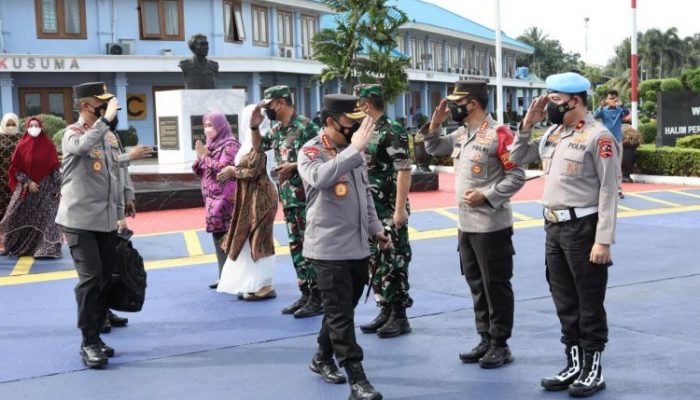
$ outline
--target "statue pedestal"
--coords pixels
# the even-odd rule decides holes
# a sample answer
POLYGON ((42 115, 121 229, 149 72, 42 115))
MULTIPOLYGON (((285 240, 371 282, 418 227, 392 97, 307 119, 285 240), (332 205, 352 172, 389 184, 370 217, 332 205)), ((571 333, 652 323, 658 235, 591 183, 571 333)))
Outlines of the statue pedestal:
POLYGON ((438 174, 435 172, 417 169, 412 172, 411 179, 411 183, 410 192, 416 192, 435 191, 439 190, 439 183, 438 174))
POLYGON ((205 141, 202 123, 202 116, 210 112, 220 112, 226 114, 232 128, 233 133, 238 137, 238 115, 245 106, 246 95, 244 90, 236 89, 210 89, 205 90, 177 90, 156 92, 156 116, 158 159, 160 166, 189 166, 195 159, 194 145, 196 140, 205 141))

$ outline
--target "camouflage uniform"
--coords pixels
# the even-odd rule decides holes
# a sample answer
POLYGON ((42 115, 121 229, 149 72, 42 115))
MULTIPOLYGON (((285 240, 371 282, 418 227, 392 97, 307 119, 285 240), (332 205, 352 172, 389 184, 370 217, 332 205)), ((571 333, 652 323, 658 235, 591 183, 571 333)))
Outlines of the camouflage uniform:
MULTIPOLYGON (((306 198, 302 182, 298 172, 294 172, 290 178, 284 181, 280 180, 279 189, 279 196, 283 206, 289 241, 289 247, 298 280, 303 282, 307 288, 312 289, 316 287, 316 275, 314 269, 305 259, 302 255, 303 243, 306 221, 306 198)), ((275 161, 278 166, 286 162, 293 163, 297 162, 298 150, 307 142, 318 135, 319 127, 306 117, 295 114, 290 120, 288 126, 284 127, 280 122, 276 123, 262 139, 262 152, 274 148, 275 161)))
MULTIPOLYGON (((395 209, 397 190, 397 170, 411 170, 411 163, 408 147, 408 138, 407 134, 400 124, 382 115, 375 123, 373 135, 365 151, 365 159, 367 164, 371 191, 377 214, 383 225, 386 232, 391 234, 395 248, 388 252, 381 253, 375 244, 371 246, 370 268, 375 271, 371 283, 379 306, 388 305, 396 303, 406 308, 411 306, 413 302, 409 295, 408 266, 411 259, 411 249, 408 236, 408 227, 404 226, 397 230, 393 221, 395 209)), ((408 201, 405 207, 410 214, 408 201)))

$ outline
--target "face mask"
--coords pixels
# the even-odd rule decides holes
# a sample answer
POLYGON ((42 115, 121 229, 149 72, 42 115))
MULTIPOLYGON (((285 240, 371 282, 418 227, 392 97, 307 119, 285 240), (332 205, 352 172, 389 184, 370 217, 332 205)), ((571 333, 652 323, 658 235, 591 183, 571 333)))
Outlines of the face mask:
POLYGON ((204 129, 204 131, 206 138, 211 140, 212 139, 216 136, 216 130, 212 127, 208 127, 204 129))
POLYGON ((28 133, 33 137, 38 137, 41 132, 41 128, 39 127, 29 127, 27 130, 28 133))
POLYGON ((93 114, 98 118, 100 118, 102 116, 102 112, 100 111, 106 111, 107 105, 107 103, 102 103, 100 106, 96 107, 94 107, 93 114))
POLYGON ((17 134, 18 130, 16 126, 6 126, 5 129, 5 133, 10 135, 14 135, 17 134))
POLYGON ((467 109, 467 104, 462 105, 458 105, 454 102, 449 102, 448 107, 450 111, 452 119, 456 122, 460 123, 467 117, 469 113, 467 109))
POLYGON ((118 118, 115 116, 113 120, 111 121, 109 125, 110 129, 112 132, 116 132, 118 125, 118 118))
POLYGON ((352 126, 348 127, 346 127, 342 125, 336 120, 334 121, 338 124, 338 128, 335 129, 342 134, 345 138, 347 143, 350 143, 352 137, 354 133, 358 130, 360 126, 360 122, 355 122, 352 126))
POLYGON ((274 110, 270 108, 265 108, 264 110, 265 114, 269 120, 273 121, 276 120, 277 116, 277 112, 274 110))
POLYGON ((571 109, 566 102, 559 104, 555 104, 550 101, 547 105, 547 110, 549 121, 554 124, 559 125, 563 123, 564 115, 571 109))

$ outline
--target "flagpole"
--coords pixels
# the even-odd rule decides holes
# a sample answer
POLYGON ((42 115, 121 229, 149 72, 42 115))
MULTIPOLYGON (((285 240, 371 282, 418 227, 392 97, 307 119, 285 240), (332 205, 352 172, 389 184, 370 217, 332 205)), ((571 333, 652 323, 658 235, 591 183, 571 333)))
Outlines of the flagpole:
POLYGON ((501 37, 500 14, 500 0, 496 0, 495 2, 496 36, 495 34, 496 46, 496 113, 498 124, 501 125, 504 123, 503 112, 503 93, 502 70, 502 56, 501 37))
POLYGON ((638 61, 637 56, 637 39, 636 0, 631 0, 632 22, 631 52, 631 85, 632 127, 637 130, 638 126, 638 102, 637 79, 637 65, 638 61))

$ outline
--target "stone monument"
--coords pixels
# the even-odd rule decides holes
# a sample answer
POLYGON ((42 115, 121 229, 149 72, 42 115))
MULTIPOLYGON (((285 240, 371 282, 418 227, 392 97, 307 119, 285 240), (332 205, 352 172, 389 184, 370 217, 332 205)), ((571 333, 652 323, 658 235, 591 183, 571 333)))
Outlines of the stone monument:
POLYGON ((202 34, 195 34, 189 39, 188 43, 189 47, 193 54, 192 58, 181 60, 178 66, 182 70, 185 87, 185 89, 216 89, 216 78, 219 67, 217 62, 212 60, 207 59, 209 48, 207 37, 202 34))

